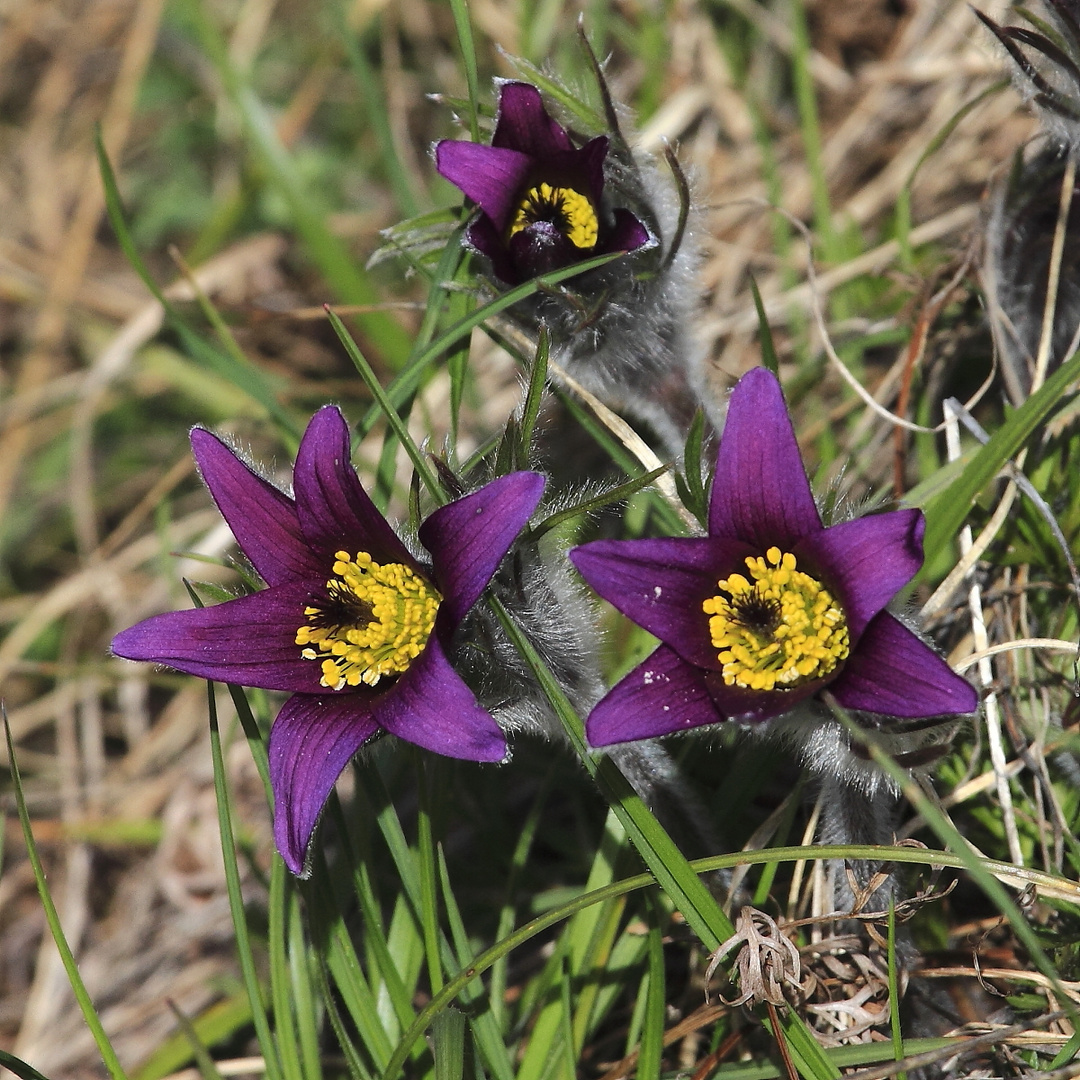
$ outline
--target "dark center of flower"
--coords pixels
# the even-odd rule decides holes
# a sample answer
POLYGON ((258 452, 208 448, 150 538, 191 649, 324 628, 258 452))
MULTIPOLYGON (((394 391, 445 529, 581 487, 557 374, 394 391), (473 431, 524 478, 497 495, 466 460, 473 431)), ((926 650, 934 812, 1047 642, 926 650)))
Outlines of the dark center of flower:
POLYGON ((509 237, 538 222, 550 223, 577 248, 583 250, 591 250, 597 243, 599 226, 597 214, 592 202, 583 194, 571 188, 553 186, 546 183, 540 183, 528 189, 518 206, 508 232, 509 237))
POLYGON ((327 581, 325 595, 303 610, 308 622, 298 628, 295 640, 305 659, 319 660, 322 668, 321 684, 335 690, 362 684, 375 686, 382 677, 404 673, 425 646, 431 634, 441 597, 437 591, 408 567, 399 563, 377 564, 367 552, 358 552, 355 558, 340 550, 333 566, 334 577, 327 581))
POLYGON ((717 649, 725 684, 756 690, 788 689, 829 676, 849 655, 849 633, 843 611, 820 582, 797 568, 795 556, 772 546, 763 557, 748 557, 745 561, 754 582, 737 572, 718 582, 719 594, 704 601, 702 606, 709 619, 710 640, 717 649))

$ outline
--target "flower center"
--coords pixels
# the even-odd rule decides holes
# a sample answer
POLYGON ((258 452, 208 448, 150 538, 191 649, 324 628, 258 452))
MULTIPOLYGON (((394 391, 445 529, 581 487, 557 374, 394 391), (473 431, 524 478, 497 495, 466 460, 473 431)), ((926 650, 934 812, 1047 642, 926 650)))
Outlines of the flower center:
POLYGON ((849 635, 844 613, 820 582, 796 568, 796 557, 772 546, 763 557, 748 557, 745 561, 754 582, 737 573, 717 582, 721 594, 705 600, 702 606, 709 619, 710 639, 717 650, 725 684, 756 690, 786 689, 828 676, 849 654, 849 635))
POLYGON ((549 222, 578 249, 588 250, 596 246, 598 236, 598 218, 594 207, 587 197, 574 189, 562 187, 554 187, 546 183, 541 183, 530 188, 519 204, 509 230, 509 238, 536 222, 549 222))
POLYGON ((347 552, 337 551, 331 580, 327 581, 325 596, 304 609, 308 624, 298 627, 295 640, 305 659, 319 660, 322 668, 321 685, 336 690, 363 683, 372 687, 383 677, 404 672, 424 648, 431 634, 441 597, 429 584, 402 563, 377 564, 367 552, 358 552, 354 560, 347 552))

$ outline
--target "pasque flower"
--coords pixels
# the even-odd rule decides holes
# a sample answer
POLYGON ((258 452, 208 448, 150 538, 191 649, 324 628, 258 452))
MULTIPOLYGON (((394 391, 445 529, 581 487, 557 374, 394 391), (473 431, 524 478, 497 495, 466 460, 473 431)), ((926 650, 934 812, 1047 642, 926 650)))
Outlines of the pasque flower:
POLYGON ((576 148, 567 131, 548 115, 536 86, 512 80, 501 85, 497 120, 491 145, 444 139, 435 146, 436 169, 478 205, 481 211, 467 229, 467 242, 491 261, 494 274, 510 286, 596 255, 619 251, 633 251, 656 244, 647 227, 627 208, 606 206, 604 168, 610 140, 601 135, 576 148))
POLYGON ((294 470, 292 498, 251 471, 220 439, 200 428, 191 433, 193 450, 205 482, 241 547, 269 588, 216 606, 157 615, 117 635, 111 646, 117 656, 160 663, 208 679, 292 693, 273 723, 269 747, 276 843, 291 871, 300 874, 317 818, 341 770, 363 745, 383 730, 445 756, 488 762, 504 760, 508 751, 502 731, 455 670, 448 656, 452 635, 481 594, 538 503, 545 481, 537 473, 519 472, 504 476, 432 513, 419 529, 419 539, 431 556, 430 568, 413 556, 371 502, 350 463, 350 432, 339 410, 328 406, 316 413, 302 439, 294 470))
POLYGON ((728 719, 751 722, 778 716, 826 687, 845 708, 905 718, 967 713, 977 708, 977 693, 929 647, 884 608, 922 565, 923 515, 917 510, 900 510, 824 527, 816 507, 777 379, 763 367, 746 374, 734 390, 719 450, 706 537, 593 542, 574 549, 569 556, 593 590, 661 640, 661 645, 598 703, 587 721, 588 740, 596 746, 658 736, 728 719))

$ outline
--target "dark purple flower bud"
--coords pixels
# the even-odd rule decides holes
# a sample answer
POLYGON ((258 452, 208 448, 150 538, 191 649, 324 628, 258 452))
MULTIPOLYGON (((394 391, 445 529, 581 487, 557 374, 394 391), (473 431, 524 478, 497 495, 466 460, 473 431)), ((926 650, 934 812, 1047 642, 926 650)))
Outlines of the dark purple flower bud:
POLYGON ((200 428, 191 433, 192 448, 205 482, 241 547, 269 588, 213 607, 159 614, 117 635, 111 646, 117 656, 163 664, 207 679, 292 693, 273 724, 268 748, 275 802, 274 840, 291 872, 301 874, 313 828, 340 772, 361 747, 383 731, 445 756, 497 763, 508 756, 504 735, 488 711, 482 708, 447 656, 452 638, 539 502, 545 479, 533 472, 511 473, 431 513, 418 535, 431 557, 430 567, 417 561, 371 502, 350 463, 350 436, 342 413, 329 405, 315 414, 301 442, 294 471, 294 497, 289 497, 254 473, 219 438, 200 428))
POLYGON ((901 510, 824 527, 815 504, 778 381, 763 367, 746 374, 733 392, 719 450, 706 537, 591 542, 572 551, 569 558, 597 593, 661 640, 659 648, 617 685, 593 708, 586 729, 594 746, 655 737, 729 719, 753 723, 782 715, 827 687, 844 708, 896 718, 917 718, 970 713, 978 706, 976 691, 885 608, 921 566, 924 520, 919 510, 901 510))
POLYGON ((491 145, 443 139, 435 147, 436 166, 440 174, 460 188, 481 210, 466 232, 469 244, 489 259, 496 277, 512 286, 595 255, 621 251, 633 252, 657 243, 646 227, 629 209, 609 207, 604 198, 604 168, 610 140, 602 135, 576 148, 566 130, 548 115, 536 86, 521 82, 506 82, 501 87, 497 121, 491 145))
POLYGON ((508 314, 531 333, 542 323, 550 330, 554 357, 567 372, 605 402, 648 421, 673 456, 681 451, 690 421, 699 403, 711 414, 713 395, 707 391, 708 368, 693 336, 698 248, 688 185, 672 153, 663 164, 630 148, 622 133, 599 66, 585 42, 605 104, 606 130, 583 143, 548 114, 537 87, 517 80, 501 84, 496 126, 490 146, 445 139, 434 147, 437 170, 478 204, 479 210, 465 232, 468 245, 488 260, 496 283, 508 287, 600 254, 626 252, 624 257, 519 302, 508 314))

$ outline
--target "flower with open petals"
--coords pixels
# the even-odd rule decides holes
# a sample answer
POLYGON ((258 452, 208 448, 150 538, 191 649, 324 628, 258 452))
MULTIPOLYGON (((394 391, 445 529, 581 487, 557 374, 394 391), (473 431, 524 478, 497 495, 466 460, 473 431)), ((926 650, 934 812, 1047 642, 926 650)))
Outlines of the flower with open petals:
POLYGON ((484 762, 500 762, 508 754, 504 735, 447 658, 450 640, 538 504, 545 481, 538 473, 520 472, 504 476, 430 514, 418 533, 431 558, 430 569, 413 557, 367 496, 350 462, 350 437, 345 420, 335 407, 323 407, 311 421, 301 443, 294 470, 292 499, 253 472, 219 438, 200 428, 191 433, 193 451, 208 488, 245 554, 270 587, 216 606, 157 615, 117 635, 112 644, 115 655, 159 663, 208 679, 292 693, 275 720, 268 749, 275 802, 274 838, 290 870, 300 874, 314 826, 341 770, 362 746, 383 730, 442 755, 484 762))
POLYGON ((436 170, 481 207, 465 236, 471 246, 490 259, 495 275, 510 286, 596 255, 621 251, 631 252, 656 243, 647 228, 628 208, 607 206, 604 197, 604 167, 610 146, 607 136, 599 136, 576 148, 566 130, 548 115, 536 86, 513 81, 502 84, 496 124, 491 145, 444 139, 435 146, 436 170))
POLYGON ((920 510, 900 510, 824 527, 816 507, 777 379, 763 367, 745 375, 733 392, 719 450, 706 537, 593 542, 574 549, 569 556, 594 591, 661 640, 660 646, 597 704, 586 723, 589 741, 597 746, 659 736, 723 720, 762 721, 781 714, 826 687, 845 708, 905 719, 968 713, 978 706, 975 690, 885 608, 921 566, 924 520, 920 510))

